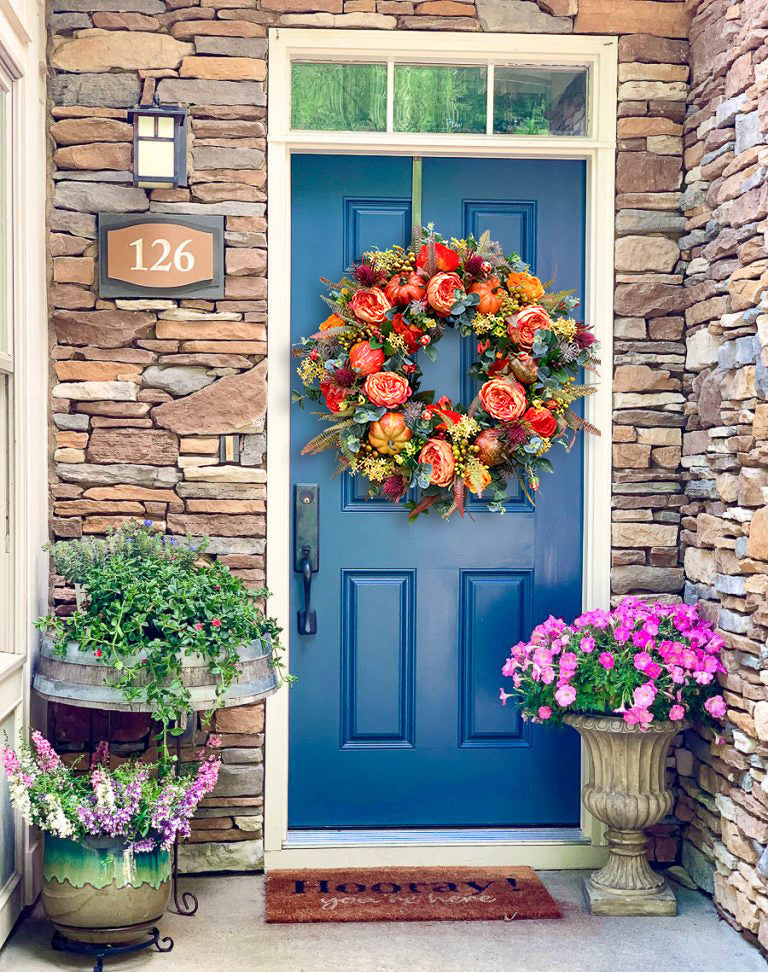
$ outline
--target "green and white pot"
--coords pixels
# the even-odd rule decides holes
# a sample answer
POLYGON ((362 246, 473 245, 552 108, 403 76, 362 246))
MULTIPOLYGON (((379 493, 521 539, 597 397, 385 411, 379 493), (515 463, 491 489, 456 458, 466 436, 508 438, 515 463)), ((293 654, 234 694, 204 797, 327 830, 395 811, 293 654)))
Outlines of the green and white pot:
POLYGON ((90 943, 126 943, 145 938, 145 932, 161 918, 167 907, 171 886, 171 861, 169 852, 160 850, 135 854, 122 839, 92 838, 82 841, 58 838, 46 833, 43 869, 42 901, 45 912, 58 931, 68 939, 90 943))

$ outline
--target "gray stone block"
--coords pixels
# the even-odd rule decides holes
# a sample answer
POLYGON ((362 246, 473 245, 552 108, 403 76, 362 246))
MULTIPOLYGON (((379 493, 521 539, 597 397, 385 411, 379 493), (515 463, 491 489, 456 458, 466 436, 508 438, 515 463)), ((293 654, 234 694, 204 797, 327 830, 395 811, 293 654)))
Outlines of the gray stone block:
POLYGON ((243 38, 231 37, 197 36, 194 40, 197 55, 204 54, 230 56, 240 56, 256 58, 263 58, 266 54, 268 46, 266 38, 243 38))
POLYGON ((200 170, 209 169, 258 169, 263 167, 265 162, 264 152, 255 148, 235 148, 204 145, 193 149, 193 157, 195 168, 200 170))
POLYGON ((62 481, 92 485, 108 485, 123 484, 153 487, 162 487, 173 486, 180 478, 180 472, 176 467, 133 464, 126 464, 57 463, 56 472, 62 481))
POLYGON ((761 128, 759 112, 756 110, 748 113, 737 115, 735 121, 736 138, 735 147, 736 156, 749 148, 762 143, 766 140, 761 128))
POLYGON ((245 466, 258 466, 262 464, 267 446, 265 434, 256 434, 254 435, 242 435, 241 440, 240 463, 245 466))
POLYGON ((147 386, 159 388, 177 396, 186 395, 199 390, 216 380, 207 373, 206 369, 187 366, 177 366, 165 367, 151 366, 142 373, 142 383, 147 386))
POLYGON ((477 0, 477 14, 483 29, 487 31, 504 31, 524 33, 571 33, 573 29, 573 20, 567 17, 555 17, 542 11, 537 3, 526 0, 477 0))
POLYGON ((690 876, 698 886, 710 894, 714 894, 714 864, 695 846, 686 840, 683 844, 681 857, 683 865, 690 876))
POLYGON ((716 111, 715 123, 717 128, 724 128, 731 127, 734 123, 741 109, 749 100, 748 96, 743 93, 734 97, 721 102, 716 111))
POLYGON ((622 235, 637 233, 679 233, 684 231, 686 226, 686 218, 677 213, 672 211, 642 210, 636 209, 621 209, 616 216, 616 232, 622 235))
POLYGON ((246 105, 253 106, 266 106, 266 97, 263 84, 258 82, 169 79, 163 79, 157 86, 157 99, 161 102, 177 102, 183 104, 194 104, 224 106, 246 105))
MULTIPOLYGON (((134 107, 139 101, 141 86, 136 74, 119 73, 67 74, 59 73, 51 79, 50 88, 52 100, 55 105, 70 106, 76 105, 85 106, 100 106, 122 108, 134 107)), ((93 2, 88 2, 88 9, 93 9, 93 2)))
POLYGON ((217 797, 258 795, 262 792, 264 772, 263 765, 236 765, 222 764, 219 775, 218 782, 213 792, 213 796, 217 797))
POLYGON ((233 842, 191 843, 183 842, 179 847, 179 871, 186 874, 222 871, 261 871, 263 867, 263 842, 259 840, 245 840, 233 842))
POLYGON ((90 17, 85 13, 72 13, 52 14, 49 20, 49 23, 52 33, 63 33, 79 29, 86 29, 92 27, 90 17))
POLYGON ((57 428, 63 430, 75 430, 80 431, 87 430, 89 426, 89 416, 82 414, 58 413, 53 413, 53 421, 57 428))
POLYGON ((88 213, 109 212, 118 213, 147 211, 149 204, 146 192, 141 188, 82 183, 68 181, 57 183, 54 192, 54 205, 59 208, 79 211, 88 213))

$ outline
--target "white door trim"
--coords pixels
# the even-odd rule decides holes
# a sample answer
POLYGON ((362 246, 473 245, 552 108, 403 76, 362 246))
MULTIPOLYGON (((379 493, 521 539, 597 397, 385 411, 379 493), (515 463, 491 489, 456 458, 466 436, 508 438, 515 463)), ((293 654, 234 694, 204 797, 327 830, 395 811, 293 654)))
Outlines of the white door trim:
MULTIPOLYGON (((268 381, 267 584, 274 593, 269 607, 281 623, 289 666, 293 619, 291 615, 290 458, 290 291, 284 282, 291 277, 291 155, 303 153, 584 159, 587 170, 584 318, 593 324, 601 344, 602 378, 598 392, 585 400, 586 418, 604 431, 602 437, 586 436, 585 450, 583 607, 608 607, 610 594, 610 555, 614 195, 616 127, 617 38, 569 35, 433 33, 280 28, 269 32, 268 243, 269 281, 268 306, 268 381), (290 127, 290 77, 292 60, 369 60, 392 63, 394 58, 440 63, 505 63, 589 65, 590 71, 589 100, 591 121, 587 137, 532 137, 485 135, 418 135, 387 133, 291 132, 290 127)), ((480 832, 473 841, 437 844, 430 840, 340 841, 288 843, 289 689, 284 688, 268 699, 265 765, 265 864, 266 868, 386 865, 530 864, 539 868, 597 867, 605 857, 600 824, 583 811, 579 838, 484 840, 480 832)))

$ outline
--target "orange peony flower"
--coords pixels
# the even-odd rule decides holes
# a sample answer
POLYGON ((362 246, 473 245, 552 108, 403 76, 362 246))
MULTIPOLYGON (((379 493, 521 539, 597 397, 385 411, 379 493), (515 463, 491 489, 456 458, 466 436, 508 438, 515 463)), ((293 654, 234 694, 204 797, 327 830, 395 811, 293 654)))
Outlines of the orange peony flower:
POLYGON ((384 292, 377 287, 356 291, 349 304, 349 308, 358 319, 368 323, 381 324, 386 320, 386 311, 390 309, 391 305, 384 292))
POLYGON ((319 330, 322 331, 337 327, 345 326, 344 320, 336 314, 334 312, 319 325, 319 330))
POLYGON ((507 319, 507 332, 511 340, 529 352, 532 348, 536 331, 542 329, 551 329, 552 321, 545 309, 537 305, 525 308, 516 315, 507 319))
POLYGON ((547 438, 551 437, 557 430, 557 421, 555 417, 549 409, 542 407, 537 408, 531 407, 523 414, 523 419, 529 423, 534 433, 542 437, 547 438))
POLYGON ((391 408, 405 403, 413 392, 406 378, 393 372, 380 372, 369 375, 363 386, 363 392, 375 406, 382 406, 391 408))
POLYGON ((544 288, 538 277, 522 272, 513 272, 508 275, 506 283, 509 290, 515 288, 521 290, 526 297, 531 301, 535 301, 545 293, 544 288))
POLYGON ((441 272, 431 278, 427 287, 427 300, 438 316, 445 317, 449 315, 452 307, 456 301, 454 294, 457 289, 463 294, 465 293, 463 285, 459 277, 455 273, 441 272))
POLYGON ((422 448, 419 454, 419 462, 432 465, 432 471, 430 483, 442 487, 450 486, 455 474, 455 460, 451 445, 444 439, 430 438, 422 448))
POLYGON ((360 375, 366 376, 380 371, 385 359, 385 353, 380 349, 371 349, 369 341, 365 340, 357 343, 353 345, 349 352, 349 363, 351 368, 360 375))
POLYGON ((527 405, 525 390, 521 384, 511 379, 494 378, 486 382, 480 389, 479 396, 483 407, 488 414, 501 421, 508 421, 520 417, 526 409, 527 405))

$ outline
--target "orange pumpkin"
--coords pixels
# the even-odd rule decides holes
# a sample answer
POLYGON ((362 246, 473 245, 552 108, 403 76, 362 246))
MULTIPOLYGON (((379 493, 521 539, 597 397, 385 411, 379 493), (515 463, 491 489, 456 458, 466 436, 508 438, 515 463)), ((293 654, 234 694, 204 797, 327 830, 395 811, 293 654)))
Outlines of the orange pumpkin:
POLYGON ((423 277, 415 272, 407 274, 397 274, 386 284, 385 293, 392 306, 406 306, 412 301, 422 300, 426 294, 426 283, 423 277))
POLYGON ((394 455, 402 451, 407 441, 412 438, 413 434, 406 424, 402 414, 394 412, 386 412, 381 419, 370 424, 368 438, 370 444, 382 454, 387 455, 394 455))
POLYGON ((469 290, 470 293, 476 293, 480 295, 480 301, 476 308, 478 313, 485 314, 496 314, 501 307, 504 294, 500 292, 501 284, 500 280, 496 276, 492 276, 483 281, 478 281, 471 286, 469 290))

